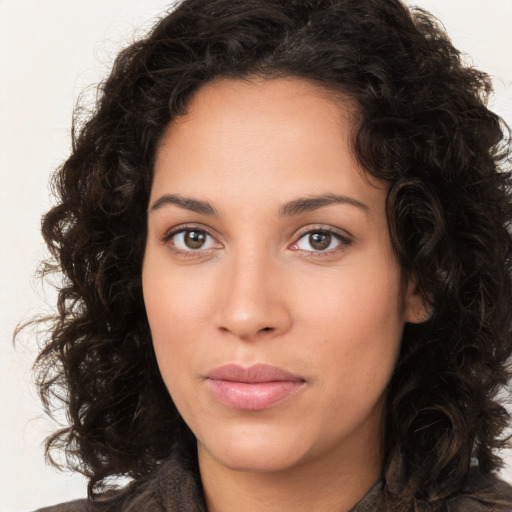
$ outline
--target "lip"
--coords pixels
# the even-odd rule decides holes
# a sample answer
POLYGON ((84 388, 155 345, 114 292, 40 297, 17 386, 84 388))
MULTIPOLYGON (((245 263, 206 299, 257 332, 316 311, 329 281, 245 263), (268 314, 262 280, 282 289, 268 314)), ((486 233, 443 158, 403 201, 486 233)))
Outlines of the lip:
POLYGON ((215 369, 206 376, 207 385, 216 398, 225 405, 234 409, 253 411, 267 409, 274 406, 295 394, 305 385, 305 379, 276 366, 261 364, 245 367, 234 364, 228 364, 215 369))

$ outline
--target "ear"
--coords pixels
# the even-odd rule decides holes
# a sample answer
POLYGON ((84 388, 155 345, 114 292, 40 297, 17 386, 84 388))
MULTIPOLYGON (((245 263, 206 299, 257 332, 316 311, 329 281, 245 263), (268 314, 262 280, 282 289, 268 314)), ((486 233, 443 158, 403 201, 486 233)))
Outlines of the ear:
POLYGON ((415 277, 411 276, 408 280, 406 290, 404 306, 404 316, 405 322, 419 324, 427 321, 432 317, 433 309, 430 303, 422 295, 415 277))

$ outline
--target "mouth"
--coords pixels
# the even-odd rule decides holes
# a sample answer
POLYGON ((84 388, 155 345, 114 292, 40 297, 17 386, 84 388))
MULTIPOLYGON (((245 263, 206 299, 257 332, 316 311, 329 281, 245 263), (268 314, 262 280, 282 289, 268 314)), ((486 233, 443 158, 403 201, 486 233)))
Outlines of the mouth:
POLYGON ((276 366, 261 364, 255 365, 248 368, 233 364, 229 364, 215 369, 206 376, 206 381, 210 390, 217 399, 226 406, 235 409, 253 411, 268 409, 294 395, 305 386, 305 379, 276 366))

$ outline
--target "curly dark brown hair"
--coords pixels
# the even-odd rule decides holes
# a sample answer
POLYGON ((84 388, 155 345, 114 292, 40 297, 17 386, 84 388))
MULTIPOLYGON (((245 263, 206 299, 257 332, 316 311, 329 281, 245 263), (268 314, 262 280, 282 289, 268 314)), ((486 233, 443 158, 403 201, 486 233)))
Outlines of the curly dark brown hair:
POLYGON ((53 177, 58 203, 43 217, 42 230, 53 257, 45 270, 60 269, 64 276, 49 337, 36 362, 39 390, 48 410, 64 405, 70 425, 47 439, 47 450, 64 449, 68 464, 90 478, 90 490, 99 489, 107 477, 120 474, 139 479, 170 454, 173 444, 191 438, 163 383, 156 363, 141 288, 141 268, 146 236, 146 218, 156 147, 168 122, 185 113, 191 95, 214 78, 300 77, 337 90, 359 107, 352 145, 360 164, 370 174, 389 183, 388 218, 393 245, 405 275, 415 277, 434 314, 420 325, 406 325, 399 361, 388 390, 383 474, 387 498, 408 505, 419 499, 439 500, 460 488, 471 464, 488 473, 500 468, 499 450, 505 447, 509 416, 499 399, 510 375, 512 295, 512 244, 508 229, 512 216, 510 190, 510 153, 506 125, 485 106, 491 87, 488 75, 463 64, 461 57, 435 19, 423 10, 409 10, 396 0, 185 0, 159 21, 146 38, 121 51, 107 80, 102 84, 95 111, 85 121, 75 117, 72 154, 53 177))

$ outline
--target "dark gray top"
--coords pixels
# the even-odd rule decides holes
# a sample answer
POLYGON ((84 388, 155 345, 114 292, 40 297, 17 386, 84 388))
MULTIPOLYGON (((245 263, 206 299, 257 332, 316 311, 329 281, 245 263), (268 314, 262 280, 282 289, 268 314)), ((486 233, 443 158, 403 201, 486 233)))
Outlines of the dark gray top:
MULTIPOLYGON (((197 473, 192 464, 181 457, 174 456, 157 467, 149 476, 134 483, 123 489, 92 503, 88 500, 79 500, 41 509, 36 512, 207 512, 197 473)), ((469 472, 463 488, 460 492, 445 499, 441 504, 439 500, 435 503, 417 502, 409 512, 512 512, 512 487, 495 476, 483 474, 475 468, 469 472)), ((383 493, 383 485, 378 481, 359 502, 348 512, 396 512, 379 504, 383 493)))

